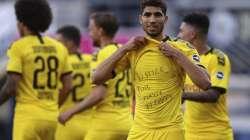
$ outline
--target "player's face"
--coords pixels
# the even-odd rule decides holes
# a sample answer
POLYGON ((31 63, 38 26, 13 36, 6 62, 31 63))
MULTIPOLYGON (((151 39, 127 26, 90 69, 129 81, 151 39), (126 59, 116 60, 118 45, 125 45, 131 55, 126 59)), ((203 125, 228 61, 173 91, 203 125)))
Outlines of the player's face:
POLYGON ((184 22, 182 22, 180 28, 179 27, 179 32, 177 36, 182 39, 191 43, 192 43, 195 37, 194 27, 193 29, 193 27, 189 25, 184 22))
POLYGON ((66 39, 60 34, 57 34, 56 37, 56 39, 60 42, 68 49, 70 49, 66 39))
POLYGON ((97 47, 100 46, 100 36, 101 32, 100 34, 100 28, 97 27, 94 20, 92 19, 90 19, 89 24, 89 28, 88 26, 89 30, 89 33, 93 41, 95 47, 96 45, 97 47))
POLYGON ((140 14, 140 22, 142 25, 144 30, 148 35, 152 37, 156 37, 160 35, 163 32, 164 26, 167 21, 168 17, 164 15, 164 14, 161 9, 162 8, 151 6, 147 6, 149 7, 145 7, 143 12, 141 16, 140 14))

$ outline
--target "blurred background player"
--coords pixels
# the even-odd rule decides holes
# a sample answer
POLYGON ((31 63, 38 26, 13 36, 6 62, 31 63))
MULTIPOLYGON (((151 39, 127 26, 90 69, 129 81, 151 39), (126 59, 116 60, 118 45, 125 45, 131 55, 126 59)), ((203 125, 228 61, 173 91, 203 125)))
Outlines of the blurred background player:
POLYGON ((51 9, 46 0, 17 0, 15 4, 15 10, 17 21, 17 26, 21 37, 22 38, 12 43, 7 53, 9 59, 7 65, 7 70, 8 74, 6 82, 0 93, 0 104, 2 104, 12 96, 16 96, 16 102, 14 124, 13 140, 53 140, 57 124, 58 108, 58 102, 60 106, 63 103, 71 86, 71 67, 68 61, 68 53, 65 47, 60 43, 55 40, 45 36, 41 36, 41 33, 46 31, 50 25, 52 18, 51 9), (59 90, 59 84, 61 80, 63 87, 58 100, 59 90))
MULTIPOLYGON (((64 44, 64 45, 68 50, 70 55, 69 56, 69 62, 71 63, 73 71, 72 73, 73 81, 72 85, 72 89, 66 101, 62 106, 60 109, 60 112, 64 112, 71 108, 75 105, 81 101, 89 94, 91 89, 90 78, 90 69, 91 55, 83 54, 79 53, 79 48, 81 39, 81 35, 79 30, 77 27, 68 25, 70 26, 64 26, 58 29, 57 32, 57 39, 64 44)), ((58 124, 56 132, 56 140, 84 140, 85 137, 89 128, 90 122, 91 113, 91 109, 89 109, 77 114, 65 125, 58 124)))
POLYGON ((185 84, 185 93, 183 94, 183 98, 186 102, 185 119, 184 117, 185 125, 185 130, 186 140, 233 140, 233 134, 228 113, 227 104, 227 94, 231 69, 230 62, 227 55, 220 50, 212 47, 208 46, 207 41, 207 37, 209 29, 209 19, 206 14, 197 13, 193 13, 184 17, 180 27, 180 31, 178 35, 180 38, 190 42, 197 50, 201 57, 201 64, 206 67, 211 78, 211 82, 212 86, 207 90, 202 90, 195 86, 188 78, 185 84))
POLYGON ((116 72, 122 71, 130 67, 132 71, 133 85, 135 89, 136 101, 135 115, 133 124, 128 137, 129 140, 184 140, 184 134, 182 113, 180 108, 181 106, 181 97, 184 83, 185 73, 187 73, 198 86, 206 90, 210 85, 209 79, 204 72, 197 64, 199 64, 199 56, 195 49, 189 46, 187 42, 172 39, 164 35, 163 30, 168 18, 166 15, 167 8, 165 2, 158 0, 146 0, 141 3, 140 23, 141 23, 145 32, 145 37, 137 37, 133 39, 127 44, 119 49, 110 57, 101 64, 96 70, 93 77, 93 82, 99 84, 112 77, 115 71, 116 72))
MULTIPOLYGON (((131 123, 130 108, 130 98, 131 89, 129 81, 129 76, 127 71, 117 75, 113 75, 113 79, 108 81, 104 84, 100 85, 93 85, 92 89, 91 94, 82 101, 72 109, 65 112, 60 115, 60 122, 64 123, 74 115, 79 113, 95 105, 95 109, 92 116, 92 123, 88 133, 85 139, 88 140, 126 140, 131 123)), ((93 56, 93 60, 91 68, 93 72, 97 66, 116 51, 120 47, 113 40, 118 29, 119 25, 116 17, 109 13, 103 13, 95 13, 90 16, 89 27, 90 36, 92 37, 95 46, 97 46, 101 49, 93 56)))

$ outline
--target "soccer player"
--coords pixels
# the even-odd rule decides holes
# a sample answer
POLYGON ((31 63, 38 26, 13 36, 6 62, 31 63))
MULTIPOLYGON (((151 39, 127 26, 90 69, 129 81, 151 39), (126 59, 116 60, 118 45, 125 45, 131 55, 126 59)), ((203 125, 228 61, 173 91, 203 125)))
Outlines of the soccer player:
POLYGON ((233 140, 233 135, 232 130, 229 119, 228 112, 226 104, 226 99, 228 88, 230 74, 231 70, 230 66, 230 62, 226 54, 219 49, 211 48, 207 43, 207 38, 209 27, 209 19, 206 14, 197 13, 193 13, 184 17, 182 24, 181 22, 180 31, 178 36, 194 45, 201 57, 201 62, 207 69, 211 77, 211 82, 212 86, 206 90, 202 90, 195 86, 188 78, 185 84, 185 92, 183 95, 183 99, 186 100, 186 109, 184 117, 185 127, 186 132, 185 133, 186 140, 233 140))
POLYGON ((196 50, 193 48, 186 42, 179 40, 174 40, 164 35, 163 30, 168 18, 166 15, 166 6, 164 2, 159 0, 146 0, 141 2, 141 13, 139 19, 146 34, 144 37, 136 37, 130 40, 127 44, 120 48, 110 57, 101 64, 96 70, 92 79, 94 83, 99 84, 104 82, 115 74, 130 67, 132 71, 133 85, 135 89, 136 103, 134 121, 127 140, 184 140, 184 136, 183 121, 181 109, 181 96, 183 91, 185 74, 188 74, 191 78, 200 88, 205 89, 209 88, 210 84, 209 78, 201 67, 198 66, 199 62, 199 56, 196 50))
MULTIPOLYGON (((60 112, 64 112, 71 108, 84 99, 90 92, 91 87, 90 80, 90 69, 91 55, 83 54, 80 53, 78 49, 79 49, 80 44, 81 36, 79 29, 77 27, 68 25, 70 26, 65 26, 58 29, 57 34, 57 39, 64 44, 68 50, 70 55, 69 56, 69 60, 72 66, 73 70, 72 74, 73 78, 73 87, 66 101, 62 106, 60 109, 60 112)), ((66 125, 61 125, 59 122, 58 124, 56 132, 56 140, 84 140, 84 138, 87 133, 91 116, 91 110, 89 109, 76 115, 69 121, 68 121, 66 125)))
POLYGON ((14 125, 13 140, 53 140, 57 124, 58 110, 58 102, 60 106, 64 102, 71 87, 71 76, 70 74, 72 70, 68 60, 68 53, 66 48, 59 42, 46 36, 42 36, 41 33, 47 31, 52 19, 52 14, 48 2, 45 0, 17 0, 15 4, 15 10, 17 21, 17 25, 21 38, 18 40, 12 43, 7 53, 9 59, 7 65, 7 80, 0 92, 0 104, 2 104, 12 96, 16 96, 16 103, 14 119, 14 125), (59 88, 62 88, 62 90, 59 95, 59 88), (61 81, 62 86, 59 86, 61 81))
MULTIPOLYGON (((129 97, 131 92, 128 74, 127 71, 113 76, 113 78, 105 83, 101 84, 93 85, 92 90, 90 95, 73 108, 65 112, 60 115, 60 120, 63 124, 74 115, 79 113, 95 105, 92 117, 92 123, 89 130, 85 140, 126 140, 131 123, 130 108, 130 101, 129 97)), ((120 47, 113 40, 117 31, 119 26, 116 17, 109 13, 95 13, 91 15, 89 23, 89 30, 95 46, 99 46, 101 48, 94 57, 93 55, 92 70, 93 72, 97 66, 116 51, 120 47)))

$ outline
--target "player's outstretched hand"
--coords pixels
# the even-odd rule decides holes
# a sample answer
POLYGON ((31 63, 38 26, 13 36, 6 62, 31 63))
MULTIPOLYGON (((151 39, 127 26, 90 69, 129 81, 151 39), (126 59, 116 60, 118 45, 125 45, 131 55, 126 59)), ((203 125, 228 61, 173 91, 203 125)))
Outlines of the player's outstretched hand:
POLYGON ((70 111, 66 111, 66 112, 61 113, 58 118, 58 120, 61 124, 65 125, 65 123, 69 120, 70 120, 73 115, 70 111))
POLYGON ((126 49, 126 51, 129 51, 127 52, 139 49, 147 45, 147 40, 146 38, 141 36, 136 36, 138 37, 134 37, 129 40, 124 46, 124 49, 126 49))

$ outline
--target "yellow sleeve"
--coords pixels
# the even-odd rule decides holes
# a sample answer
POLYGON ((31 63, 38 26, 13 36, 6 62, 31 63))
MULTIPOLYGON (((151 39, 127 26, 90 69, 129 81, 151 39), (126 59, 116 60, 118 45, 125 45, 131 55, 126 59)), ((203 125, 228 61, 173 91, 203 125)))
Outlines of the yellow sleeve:
POLYGON ((216 60, 212 63, 210 64, 212 65, 211 67, 212 69, 210 74, 211 78, 212 87, 219 88, 221 88, 225 90, 224 92, 226 92, 228 88, 230 77, 231 71, 231 67, 230 62, 227 56, 225 54, 223 58, 215 57, 216 60))
POLYGON ((14 45, 13 43, 7 52, 8 59, 9 59, 7 63, 7 71, 10 72, 14 72, 22 74, 23 70, 22 58, 22 54, 23 50, 20 50, 20 47, 14 43, 14 45))
POLYGON ((65 54, 64 59, 64 65, 62 70, 62 74, 66 74, 72 72, 72 66, 69 59, 69 55, 67 50, 65 47, 64 50, 65 54))
POLYGON ((189 43, 185 41, 181 40, 176 40, 178 41, 172 41, 168 42, 169 44, 173 46, 177 49, 179 50, 190 59, 193 63, 198 65, 204 67, 200 62, 200 57, 196 49, 189 43))

